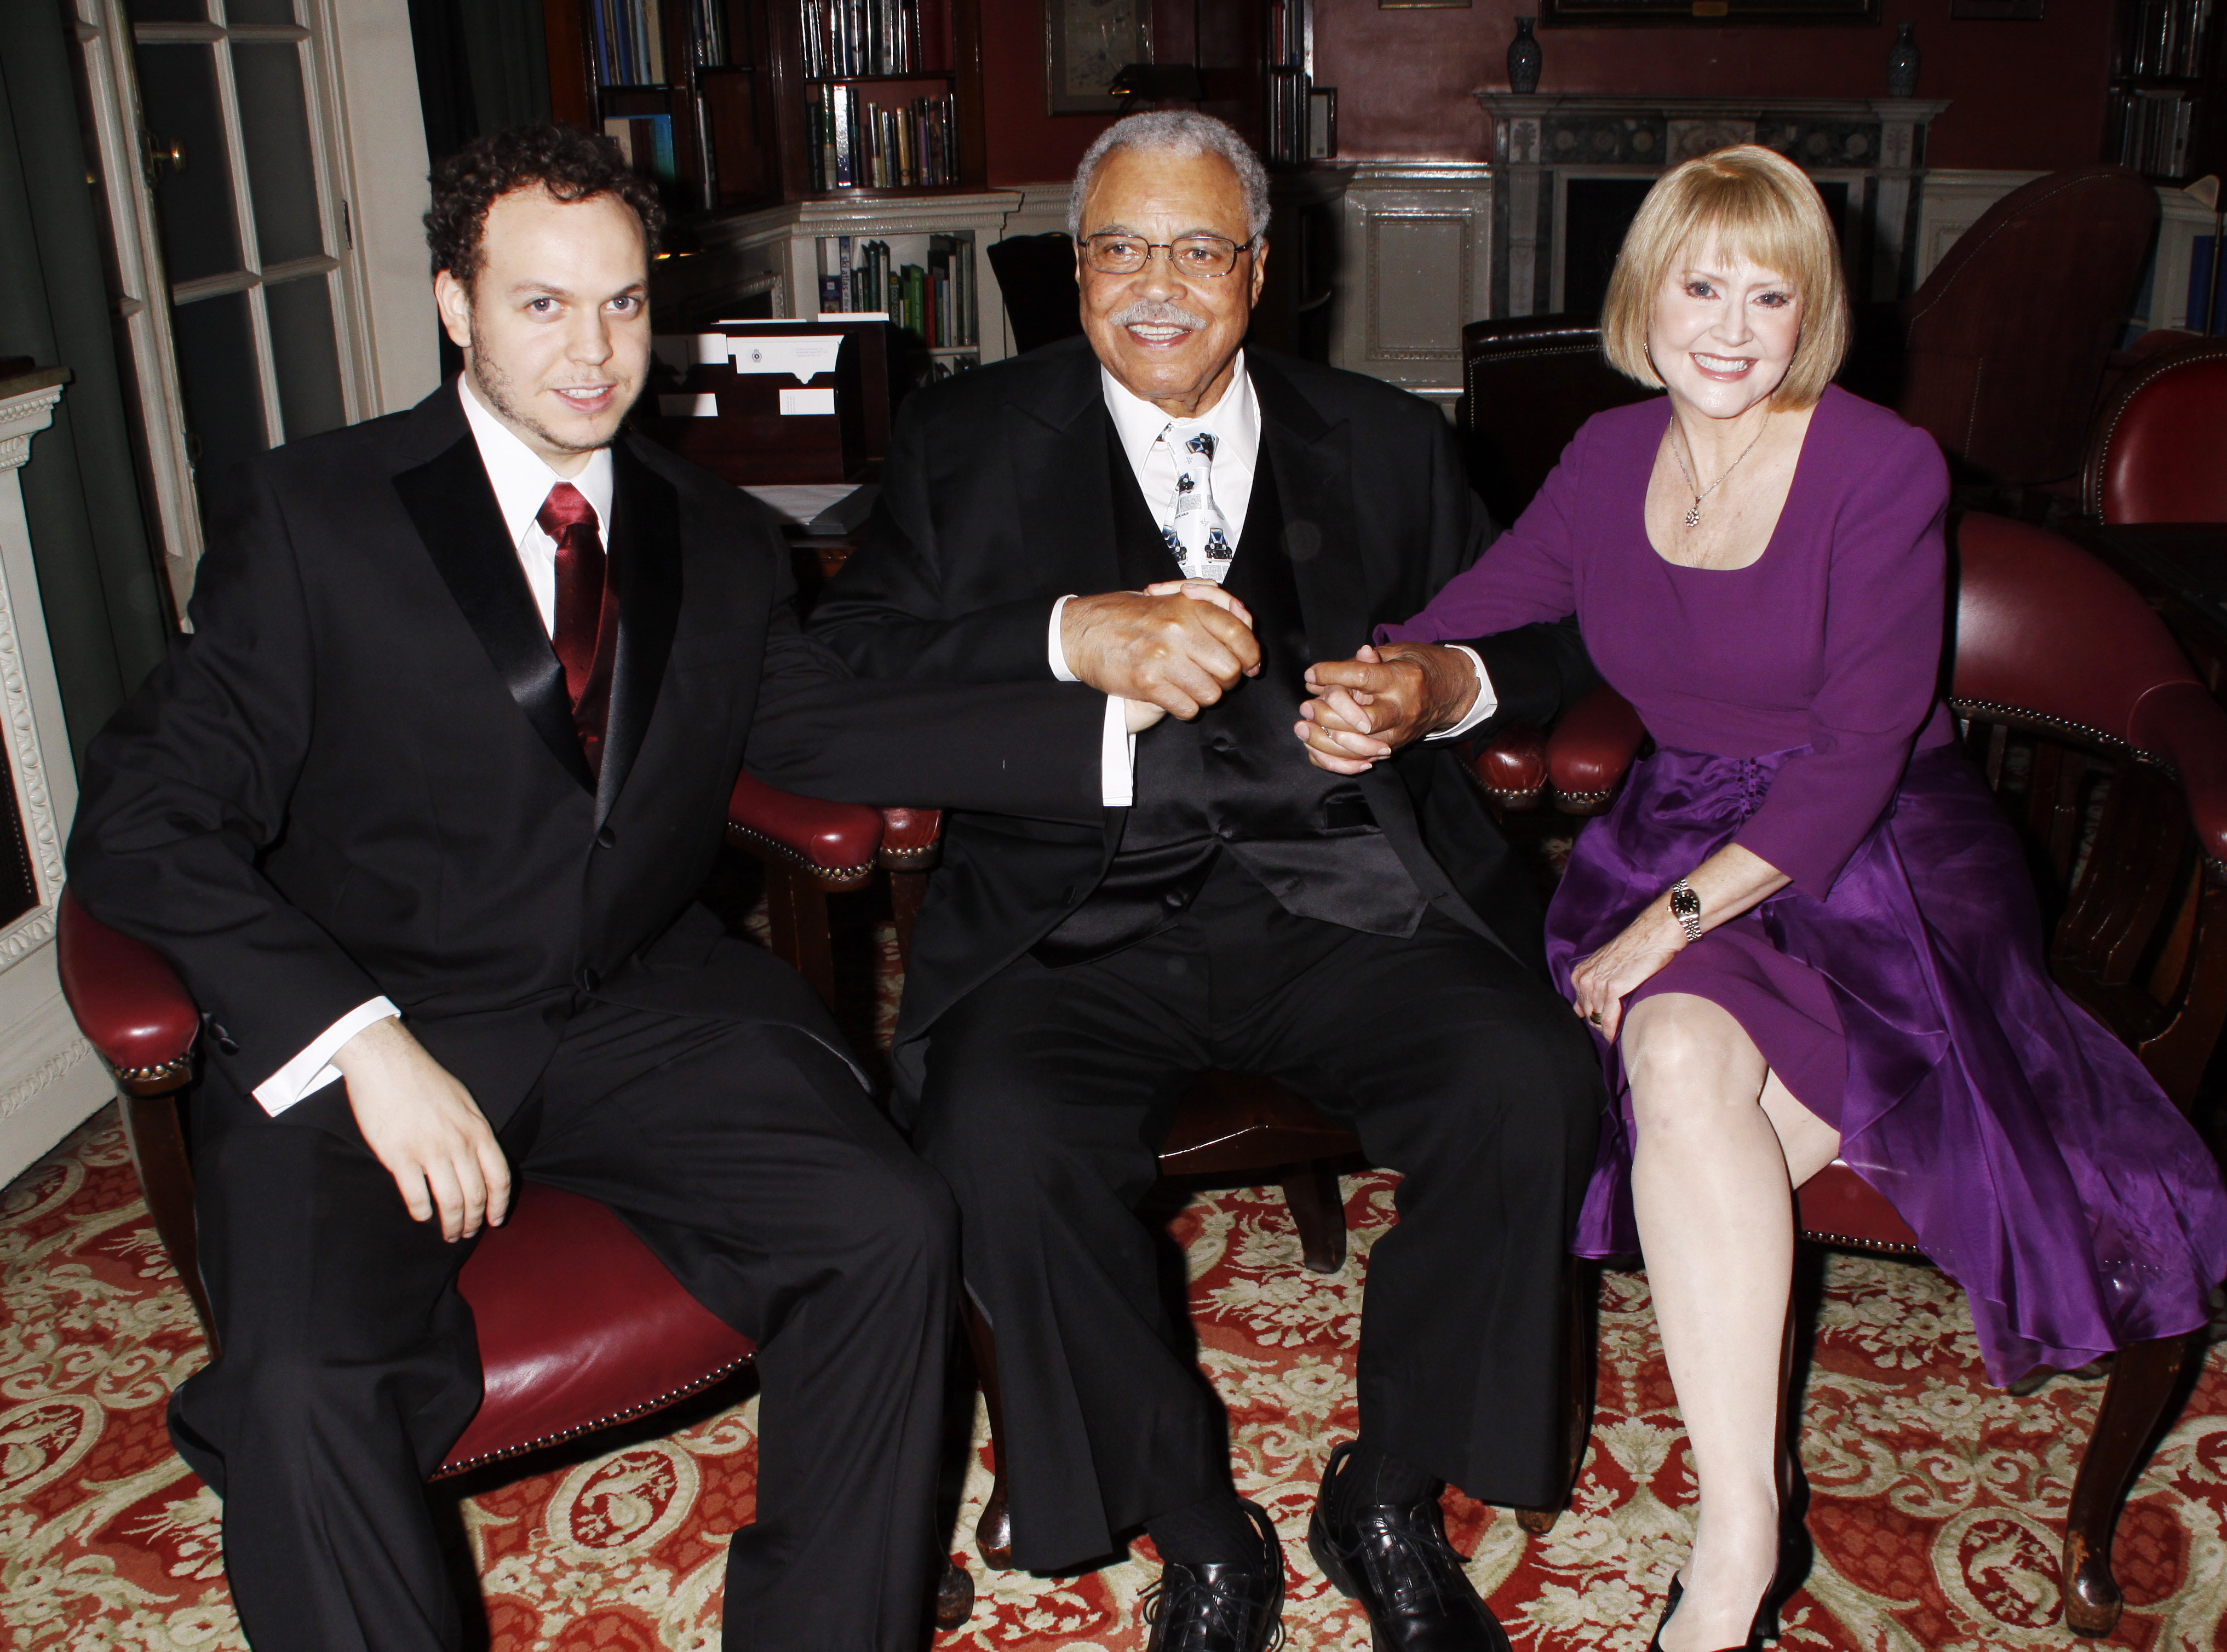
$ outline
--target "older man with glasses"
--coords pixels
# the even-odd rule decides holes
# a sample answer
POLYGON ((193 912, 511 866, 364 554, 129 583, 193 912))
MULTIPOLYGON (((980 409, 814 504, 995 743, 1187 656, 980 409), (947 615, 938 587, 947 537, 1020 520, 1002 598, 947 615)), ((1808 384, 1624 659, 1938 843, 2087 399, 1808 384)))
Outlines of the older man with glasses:
MULTIPOLYGON (((1174 1101, 1192 1074, 1216 1068, 1273 1076, 1353 1126, 1373 1161, 1401 1172, 1398 1225, 1374 1247, 1360 1356, 1360 1439, 1330 1449, 1308 1546, 1333 1582, 1366 1605, 1380 1652, 1488 1652, 1508 1643, 1445 1538, 1435 1501, 1441 1481, 1501 1503, 1549 1502, 1563 1471, 1556 1398, 1565 1244, 1592 1162, 1603 1094, 1587 1043, 1543 977, 1537 900, 1443 737, 1348 778, 1311 765, 1295 734, 1312 661, 1346 659, 1476 558, 1493 534, 1437 410, 1382 382, 1245 345, 1267 256, 1267 183, 1259 160, 1230 128, 1201 113, 1161 112, 1114 124, 1083 160, 1070 207, 1084 335, 956 379, 912 398, 900 419, 870 539, 820 603, 813 628, 863 675, 966 682, 1079 680, 1105 693, 1102 830, 992 814, 956 814, 916 934, 896 1050, 901 1118, 961 1204, 965 1280, 998 1341, 1013 1556, 1034 1570, 1067 1570, 1107 1555, 1142 1526, 1163 1559, 1151 1644, 1157 1652, 1260 1652, 1278 1629, 1285 1570, 1273 1525, 1235 1490, 1223 1418, 1163 1296, 1153 1235, 1139 1218, 1174 1101), (1171 719, 1133 737, 1125 702, 1159 705, 1171 719)), ((1458 708, 1439 735, 1478 732, 1494 718, 1542 721, 1592 679, 1573 632, 1541 627, 1424 662, 1391 698, 1458 708)))

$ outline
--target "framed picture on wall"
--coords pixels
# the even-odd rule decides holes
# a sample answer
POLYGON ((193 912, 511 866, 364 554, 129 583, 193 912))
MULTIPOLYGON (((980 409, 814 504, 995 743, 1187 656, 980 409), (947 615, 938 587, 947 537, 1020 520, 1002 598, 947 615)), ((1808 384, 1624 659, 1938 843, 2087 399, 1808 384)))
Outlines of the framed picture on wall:
POLYGON ((1045 0, 1047 112, 1051 115, 1115 113, 1122 103, 1107 90, 1124 67, 1151 61, 1150 0, 1045 0))
POLYGON ((1592 27, 1625 25, 1737 24, 1824 24, 1854 26, 1878 24, 1881 16, 1880 0, 1541 0, 1541 22, 1548 27, 1592 27))

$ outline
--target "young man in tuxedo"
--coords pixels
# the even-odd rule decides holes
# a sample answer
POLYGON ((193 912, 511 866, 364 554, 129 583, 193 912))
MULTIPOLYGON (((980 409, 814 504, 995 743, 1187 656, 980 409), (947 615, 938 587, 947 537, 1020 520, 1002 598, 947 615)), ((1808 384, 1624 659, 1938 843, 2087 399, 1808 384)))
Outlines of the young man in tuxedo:
POLYGON ((712 864, 737 769, 821 796, 999 808, 1084 830, 1101 815, 1101 695, 1050 684, 1023 692, 858 684, 797 630, 781 533, 746 495, 619 428, 650 358, 646 282, 657 205, 607 138, 547 127, 481 140, 437 169, 428 222, 438 311, 467 367, 412 411, 289 445, 245 466, 217 505, 192 607, 194 628, 91 748, 69 858, 74 894, 102 922, 153 944, 175 965, 205 1012, 204 1069, 192 1103, 201 1253, 222 1355, 180 1389, 170 1418, 178 1449, 222 1498, 233 1598, 257 1652, 430 1652, 462 1646, 465 1631, 421 1487, 480 1402, 473 1323, 455 1280, 482 1224, 499 1223, 520 1176, 610 1203, 705 1305, 758 1343, 762 1406, 756 1521, 735 1535, 725 1583, 728 1648, 892 1652, 918 1645, 935 1565, 932 1510, 954 1271, 950 1199, 875 1109, 831 1022, 801 980, 692 903, 712 864))
MULTIPOLYGON (((1359 1362, 1360 1440, 1330 1454, 1309 1540, 1333 1580, 1367 1605, 1380 1652, 1486 1652, 1508 1643, 1445 1540, 1434 1500, 1442 1480, 1488 1501, 1537 1505, 1557 1496, 1564 1466, 1557 1406, 1566 1240, 1592 1160, 1603 1095, 1592 1049, 1544 978, 1536 899, 1447 744, 1420 744, 1355 778, 1315 768, 1295 733, 1311 661, 1343 661, 1477 555, 1492 533, 1437 410, 1394 387, 1245 344, 1266 259, 1267 178, 1230 129, 1196 113, 1156 112, 1114 124, 1084 160, 1071 207, 1084 336, 965 375, 914 398, 901 415, 871 539, 821 600, 812 629, 861 673, 903 680, 1045 682, 1064 676, 1188 717, 1133 740, 1109 720, 1103 762, 1133 804, 1089 826, 956 815, 916 932, 895 1056, 918 1148, 960 1199, 965 1278, 997 1344, 1013 1557, 1045 1571, 1102 1557, 1141 1524, 1165 1563, 1152 1645, 1164 1652, 1259 1652, 1275 1630, 1284 1572, 1267 1516, 1235 1494, 1222 1419, 1163 1304, 1152 1237, 1135 1216, 1184 1081, 1215 1068, 1276 1076, 1354 1126, 1371 1158, 1401 1172, 1398 1224, 1372 1251, 1359 1362), (1216 638, 1157 634, 1139 622, 1139 587, 1181 576, 1218 586, 1249 618, 1258 646, 1241 678, 1216 638)), ((1499 713, 1541 722, 1592 677, 1573 630, 1545 627, 1432 656, 1435 731, 1456 735, 1499 713)), ((1379 727, 1417 692, 1413 665, 1383 681, 1379 727)))

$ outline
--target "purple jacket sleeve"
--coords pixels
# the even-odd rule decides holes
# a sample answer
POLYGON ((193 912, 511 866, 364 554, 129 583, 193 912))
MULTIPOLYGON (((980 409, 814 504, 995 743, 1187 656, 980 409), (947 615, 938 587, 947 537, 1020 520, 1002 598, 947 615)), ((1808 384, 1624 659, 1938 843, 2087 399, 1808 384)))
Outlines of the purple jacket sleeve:
POLYGON ((1833 530, 1822 681, 1810 706, 1809 750, 1787 760, 1774 780, 1768 797, 1734 840, 1787 876, 1801 891, 1822 901, 1847 859, 1888 806, 1935 701, 1945 619, 1944 510, 1949 489, 1945 466, 1930 437, 1906 428, 1847 492, 1833 530))
POLYGON ((1536 622, 1559 620, 1575 611, 1573 524, 1580 518, 1577 508, 1587 437, 1582 429, 1568 446, 1538 494, 1511 528, 1499 537, 1471 567, 1451 579, 1423 610, 1403 623, 1379 626, 1375 641, 1468 641, 1536 622))

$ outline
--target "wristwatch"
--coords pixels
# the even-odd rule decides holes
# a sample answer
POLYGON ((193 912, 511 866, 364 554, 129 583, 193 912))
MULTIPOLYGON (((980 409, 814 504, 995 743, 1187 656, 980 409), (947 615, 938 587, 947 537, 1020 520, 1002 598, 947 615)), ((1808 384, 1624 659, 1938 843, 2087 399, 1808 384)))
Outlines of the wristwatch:
POLYGON ((1682 877, 1672 885, 1669 901, 1669 911, 1683 928, 1689 941, 1698 941, 1702 934, 1701 917, 1702 909, 1701 898, 1682 877))

